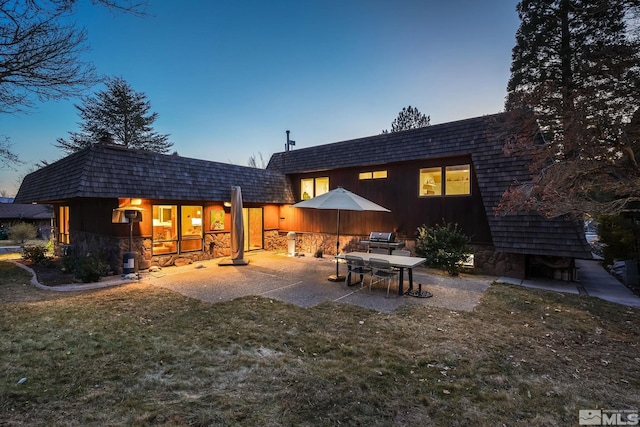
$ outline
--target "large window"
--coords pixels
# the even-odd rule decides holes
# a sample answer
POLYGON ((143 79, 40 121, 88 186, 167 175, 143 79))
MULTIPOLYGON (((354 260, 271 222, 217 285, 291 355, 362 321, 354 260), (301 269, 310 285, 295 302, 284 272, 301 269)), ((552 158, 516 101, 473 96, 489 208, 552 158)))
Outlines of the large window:
POLYGON ((329 191, 329 177, 320 177, 318 178, 307 178, 301 179, 301 199, 306 200, 311 198, 316 197, 329 191))
POLYGON ((62 244, 70 244, 69 223, 69 206, 60 206, 58 212, 58 242, 62 244))
POLYGON ((174 253, 178 252, 195 251, 202 249, 203 235, 203 207, 186 205, 178 207, 177 205, 153 205, 153 254, 174 253))
POLYGON ((446 184, 445 194, 450 195, 467 195, 471 193, 470 188, 470 165, 449 166, 445 168, 446 184))
POLYGON ((434 168, 426 168, 420 170, 420 175, 419 196, 437 196, 442 194, 442 171, 440 167, 434 168))
POLYGON ((153 254, 172 253, 177 252, 178 230, 177 205, 153 205, 153 254))
POLYGON ((188 251, 201 250, 202 248, 203 227, 202 226, 203 216, 202 214, 203 210, 202 206, 181 206, 181 251, 188 251))
POLYGON ((419 196, 458 195, 471 195, 471 179, 470 164, 443 167, 436 167, 420 169, 419 196))

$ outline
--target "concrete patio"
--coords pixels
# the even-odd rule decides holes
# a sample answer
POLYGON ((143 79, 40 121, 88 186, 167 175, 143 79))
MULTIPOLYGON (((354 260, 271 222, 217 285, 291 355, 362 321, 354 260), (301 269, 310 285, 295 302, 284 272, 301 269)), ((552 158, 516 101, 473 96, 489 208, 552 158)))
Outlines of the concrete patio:
MULTIPOLYGON (((179 267, 168 267, 156 272, 144 271, 139 274, 139 281, 148 284, 173 290, 187 296, 210 302, 219 302, 252 295, 271 298, 305 307, 309 307, 328 301, 350 304, 383 312, 390 312, 406 304, 440 307, 452 310, 470 311, 478 304, 482 295, 493 282, 504 283, 564 293, 587 295, 632 307, 640 307, 640 298, 608 273, 595 261, 576 260, 579 271, 579 281, 573 282, 540 279, 522 280, 505 277, 466 275, 452 277, 442 272, 420 266, 414 270, 414 285, 422 284, 422 290, 430 292, 433 297, 421 298, 397 295, 397 283, 393 284, 388 297, 384 285, 373 286, 372 291, 359 285, 347 287, 345 282, 332 282, 326 279, 336 271, 333 257, 315 258, 311 256, 289 257, 285 254, 263 251, 245 252, 245 257, 250 263, 245 266, 218 266, 219 258, 179 267)), ((132 279, 117 277, 109 278, 96 283, 49 287, 37 283, 33 270, 21 264, 15 264, 33 273, 32 285, 54 291, 76 291, 108 287, 130 283, 132 279)), ((340 274, 346 274, 346 265, 340 264, 340 274)), ((408 284, 405 277, 405 290, 408 284)))
MULTIPOLYGON (((158 272, 146 272, 141 274, 141 281, 176 291, 188 296, 211 302, 223 301, 249 295, 257 295, 307 307, 330 301, 346 303, 384 312, 392 311, 405 304, 417 304, 441 307, 453 310, 471 310, 477 305, 483 293, 496 278, 484 276, 451 277, 445 274, 434 273, 423 267, 414 270, 414 284, 423 283, 423 291, 427 290, 433 294, 429 299, 397 295, 397 283, 393 284, 388 297, 384 285, 374 286, 370 293, 368 286, 363 288, 358 285, 347 287, 344 282, 332 282, 326 279, 336 271, 333 257, 315 258, 309 255, 298 257, 289 257, 284 254, 262 251, 244 253, 249 262, 248 266, 218 266, 218 260, 205 261, 187 266, 165 268, 158 272)), ((340 274, 346 274, 346 265, 340 264, 340 274)), ((405 290, 408 283, 405 277, 405 290)))

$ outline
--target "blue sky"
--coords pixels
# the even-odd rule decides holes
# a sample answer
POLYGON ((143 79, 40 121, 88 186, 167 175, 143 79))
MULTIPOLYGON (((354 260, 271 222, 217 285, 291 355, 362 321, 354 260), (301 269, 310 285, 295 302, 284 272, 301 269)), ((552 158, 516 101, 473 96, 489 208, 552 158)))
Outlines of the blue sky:
MULTIPOLYGON (((113 13, 84 1, 75 19, 87 29, 90 51, 85 54, 101 75, 123 77, 136 91, 145 93, 158 117, 154 127, 157 132, 169 134, 179 155, 247 166, 250 155, 268 157, 275 152, 283 151, 288 129, 298 148, 374 135, 389 127, 402 108, 411 105, 430 116, 434 124, 499 112, 503 107, 515 34, 519 23, 515 8, 518 0, 456 0, 448 2, 437 0, 150 0, 149 17, 141 18, 113 13)), ((0 167, 0 191, 15 194, 20 177, 40 160, 55 161, 65 154, 53 146, 57 138, 67 138, 68 132, 78 130, 76 99, 43 103, 28 115, 0 115, 0 135, 9 135, 15 151, 25 163, 16 171, 0 167)), ((100 84, 89 90, 88 95, 104 88, 100 84)))

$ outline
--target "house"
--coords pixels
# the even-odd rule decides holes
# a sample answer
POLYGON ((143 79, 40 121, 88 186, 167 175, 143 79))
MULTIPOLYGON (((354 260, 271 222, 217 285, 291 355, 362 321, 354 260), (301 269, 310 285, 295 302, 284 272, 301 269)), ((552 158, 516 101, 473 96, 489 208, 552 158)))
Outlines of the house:
POLYGON ((230 199, 231 186, 241 186, 245 219, 245 243, 249 249, 270 248, 279 243, 270 243, 271 239, 284 239, 279 233, 279 206, 292 203, 293 199, 284 175, 277 172, 228 164, 128 149, 110 144, 95 144, 25 176, 15 200, 53 204, 56 221, 56 240, 62 251, 72 250, 79 254, 99 254, 107 260, 114 271, 120 271, 123 253, 130 250, 138 254, 140 267, 145 268, 153 262, 164 265, 229 255, 230 215, 227 205, 230 199), (140 221, 130 225, 122 214, 127 208, 141 212, 140 221), (130 234, 135 237, 130 243, 130 234))
POLYGON ((22 222, 33 224, 36 228, 38 233, 37 237, 48 240, 51 236, 52 220, 53 216, 52 211, 52 207, 48 205, 9 203, 0 203, 0 236, 6 237, 6 233, 10 226, 15 223, 22 222))
MULTIPOLYGON (((344 187, 391 210, 392 214, 371 214, 363 221, 361 213, 344 213, 341 220, 350 234, 365 236, 372 231, 395 231, 399 238, 411 242, 417 227, 423 224, 431 226, 445 222, 456 223, 473 239, 475 269, 486 273, 522 277, 533 275, 555 275, 562 273, 572 277, 574 259, 591 259, 591 250, 584 236, 583 224, 564 217, 549 219, 527 211, 500 217, 494 213, 504 191, 515 181, 525 182, 530 179, 526 162, 523 158, 506 156, 503 151, 503 141, 496 136, 507 113, 500 113, 394 133, 384 134, 273 154, 267 168, 280 171, 288 177, 296 200, 316 196, 326 188, 344 187)), ((334 228, 333 220, 322 212, 298 212, 296 224, 287 224, 289 228, 328 233, 334 228)))
POLYGON ((110 145, 96 144, 26 176, 15 199, 23 203, 49 203, 55 206, 57 239, 60 245, 70 245, 80 253, 103 251, 115 270, 129 244, 129 233, 135 237, 132 250, 140 255, 141 268, 156 262, 163 265, 189 260, 228 255, 230 226, 225 202, 230 200, 230 186, 241 186, 245 211, 245 249, 285 249, 287 232, 295 232, 302 250, 312 252, 318 249, 330 254, 335 252, 336 217, 324 211, 291 208, 293 203, 341 186, 388 208, 392 213, 341 211, 341 250, 362 249, 360 242, 372 231, 392 231, 411 248, 417 227, 445 222, 457 223, 473 240, 475 268, 481 272, 519 277, 572 271, 574 258, 590 258, 590 249, 584 237, 582 225, 566 218, 547 219, 529 211, 500 217, 494 213, 502 194, 514 180, 529 179, 524 159, 505 156, 501 142, 492 130, 504 117, 503 113, 446 123, 408 131, 378 135, 278 153, 272 155, 266 170, 132 150, 110 145), (118 212, 128 207, 142 212, 140 221, 129 225, 118 212))

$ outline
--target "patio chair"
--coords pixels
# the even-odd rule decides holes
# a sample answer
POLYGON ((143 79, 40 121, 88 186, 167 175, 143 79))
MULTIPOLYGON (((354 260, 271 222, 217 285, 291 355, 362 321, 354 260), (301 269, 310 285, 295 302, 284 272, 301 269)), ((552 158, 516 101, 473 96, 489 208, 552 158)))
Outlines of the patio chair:
POLYGON ((363 258, 356 256, 350 255, 346 255, 345 258, 347 265, 348 272, 345 280, 348 286, 351 286, 352 275, 360 275, 360 280, 361 286, 364 286, 364 278, 366 273, 370 272, 370 268, 364 262, 363 258))
POLYGON ((392 268, 389 261, 381 259, 375 258, 369 258, 369 266, 371 269, 371 273, 369 287, 370 291, 375 278, 375 283, 386 281, 387 283, 387 297, 389 294, 390 286, 392 281, 394 277, 398 275, 398 271, 392 268))

